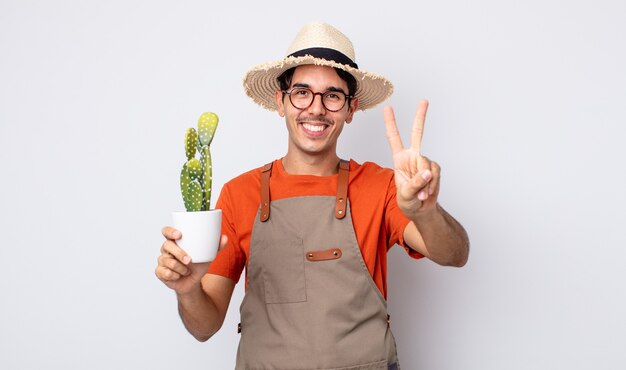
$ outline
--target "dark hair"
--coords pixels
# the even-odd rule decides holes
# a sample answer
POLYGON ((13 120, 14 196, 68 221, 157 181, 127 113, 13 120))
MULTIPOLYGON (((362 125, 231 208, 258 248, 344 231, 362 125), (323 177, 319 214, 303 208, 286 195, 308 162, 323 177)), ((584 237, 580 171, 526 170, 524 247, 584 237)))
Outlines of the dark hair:
MULTIPOLYGON (((348 72, 338 68, 334 68, 340 78, 346 82, 348 86, 348 95, 353 97, 356 93, 357 85, 356 79, 348 72)), ((287 91, 290 87, 292 79, 296 66, 285 71, 279 76, 277 78, 281 91, 287 91)), ((350 104, 351 99, 348 97, 348 104, 350 104)), ((283 92, 283 100, 285 95, 283 92)))

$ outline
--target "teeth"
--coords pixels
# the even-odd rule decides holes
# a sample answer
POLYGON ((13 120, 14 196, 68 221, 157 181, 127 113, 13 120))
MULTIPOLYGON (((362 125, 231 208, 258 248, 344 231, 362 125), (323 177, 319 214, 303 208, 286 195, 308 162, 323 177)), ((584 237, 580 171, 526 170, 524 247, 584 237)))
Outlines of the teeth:
POLYGON ((322 125, 314 125, 303 123, 303 127, 308 130, 311 131, 316 132, 320 132, 324 130, 326 126, 322 125))

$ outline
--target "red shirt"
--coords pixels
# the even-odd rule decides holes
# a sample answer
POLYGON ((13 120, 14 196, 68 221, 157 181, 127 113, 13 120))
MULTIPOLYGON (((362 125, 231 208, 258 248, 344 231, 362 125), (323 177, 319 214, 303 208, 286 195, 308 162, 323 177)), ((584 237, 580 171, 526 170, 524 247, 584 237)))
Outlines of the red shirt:
MULTIPOLYGON (((374 281, 382 293, 386 298, 387 251, 395 244, 404 245, 403 233, 406 226, 410 221, 397 206, 396 197, 396 188, 392 170, 381 167, 371 162, 366 162, 361 165, 351 159, 348 194, 353 225, 364 261, 374 281)), ((228 243, 211 264, 208 272, 226 277, 238 282, 250 254, 250 241, 253 227, 260 203, 260 187, 261 167, 240 175, 224 185, 215 208, 223 210, 222 233, 228 236, 228 243)), ((274 161, 270 182, 271 200, 302 196, 336 196, 338 176, 291 175, 285 172, 281 159, 274 161)), ((410 256, 417 259, 424 256, 405 246, 410 256)))

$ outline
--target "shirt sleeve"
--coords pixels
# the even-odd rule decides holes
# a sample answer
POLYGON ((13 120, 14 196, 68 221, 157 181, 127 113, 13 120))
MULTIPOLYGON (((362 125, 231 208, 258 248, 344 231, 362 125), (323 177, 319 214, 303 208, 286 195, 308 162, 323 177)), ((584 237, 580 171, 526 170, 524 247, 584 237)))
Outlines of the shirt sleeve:
POLYGON ((234 207, 230 193, 229 188, 227 183, 223 188, 216 204, 216 209, 222 209, 222 233, 228 237, 228 242, 225 248, 218 253, 215 260, 209 265, 208 273, 214 274, 226 277, 238 282, 245 266, 245 255, 241 248, 240 241, 235 226, 235 219, 236 215, 233 212, 234 207))
POLYGON ((390 249, 393 245, 398 244, 404 247, 410 257, 415 259, 419 259, 424 257, 423 255, 409 247, 405 242, 403 234, 407 225, 411 222, 409 218, 405 216, 397 205, 395 180, 392 174, 388 186, 385 213, 385 218, 386 228, 389 232, 388 241, 388 249, 390 249))

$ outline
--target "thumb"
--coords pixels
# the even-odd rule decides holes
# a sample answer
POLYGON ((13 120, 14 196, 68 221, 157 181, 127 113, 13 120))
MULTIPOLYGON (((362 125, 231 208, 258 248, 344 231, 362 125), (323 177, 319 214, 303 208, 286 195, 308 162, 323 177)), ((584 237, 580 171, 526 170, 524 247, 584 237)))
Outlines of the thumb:
POLYGON ((402 195, 408 198, 412 198, 416 197, 420 190, 427 186, 432 179, 432 174, 430 170, 424 170, 414 176, 409 180, 403 190, 403 194, 402 195))

